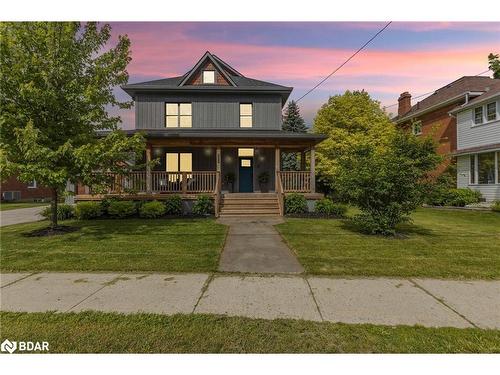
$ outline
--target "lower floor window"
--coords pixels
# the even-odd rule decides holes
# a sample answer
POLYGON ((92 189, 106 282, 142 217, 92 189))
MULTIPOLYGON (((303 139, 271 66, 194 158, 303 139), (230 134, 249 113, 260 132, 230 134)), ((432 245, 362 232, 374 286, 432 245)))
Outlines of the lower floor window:
MULTIPOLYGON (((166 153, 166 172, 192 172, 192 153, 166 153)), ((168 178, 176 181, 177 177, 173 174, 168 178)))
POLYGON ((470 156, 470 178, 471 184, 477 183, 478 184, 493 184, 498 183, 498 177, 500 173, 500 168, 498 165, 498 159, 500 152, 489 152, 487 153, 482 153, 470 156))

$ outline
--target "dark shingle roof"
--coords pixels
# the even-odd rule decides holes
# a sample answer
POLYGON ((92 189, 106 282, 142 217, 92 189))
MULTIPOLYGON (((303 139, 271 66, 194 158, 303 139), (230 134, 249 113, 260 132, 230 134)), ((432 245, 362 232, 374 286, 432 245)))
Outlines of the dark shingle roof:
POLYGON ((479 76, 464 76, 457 80, 448 84, 445 86, 437 90, 431 95, 411 107, 410 111, 401 116, 395 118, 396 121, 400 122, 412 117, 417 114, 428 109, 462 95, 468 92, 484 92, 498 81, 489 77, 479 76))
POLYGON ((451 111, 452 112, 456 112, 466 108, 469 108, 481 102, 486 101, 491 98, 498 96, 500 96, 500 79, 497 79, 491 86, 489 90, 482 94, 469 101, 467 104, 460 106, 451 111))

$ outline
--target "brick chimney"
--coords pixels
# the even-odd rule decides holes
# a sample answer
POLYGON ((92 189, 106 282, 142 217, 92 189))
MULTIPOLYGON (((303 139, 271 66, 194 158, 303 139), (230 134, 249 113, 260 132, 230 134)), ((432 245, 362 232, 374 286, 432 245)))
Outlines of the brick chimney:
POLYGON ((401 93, 399 98, 398 101, 398 116, 402 116, 408 112, 411 108, 411 94, 408 92, 405 92, 401 93))

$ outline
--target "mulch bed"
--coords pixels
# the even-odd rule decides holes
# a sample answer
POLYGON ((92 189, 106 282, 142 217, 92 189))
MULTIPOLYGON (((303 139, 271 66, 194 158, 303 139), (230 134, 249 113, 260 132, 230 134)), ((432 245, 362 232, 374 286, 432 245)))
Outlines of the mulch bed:
POLYGON ((49 236, 62 235, 80 230, 80 227, 66 226, 61 225, 54 228, 50 227, 39 229, 29 232, 23 234, 23 236, 28 237, 42 237, 49 236))

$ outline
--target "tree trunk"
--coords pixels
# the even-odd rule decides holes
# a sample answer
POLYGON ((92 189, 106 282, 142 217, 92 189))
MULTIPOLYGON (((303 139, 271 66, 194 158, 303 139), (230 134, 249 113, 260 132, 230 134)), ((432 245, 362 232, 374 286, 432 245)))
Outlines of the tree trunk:
POLYGON ((58 225, 58 217, 57 213, 58 203, 58 190, 56 189, 52 189, 52 193, 51 212, 51 227, 55 229, 58 225))

